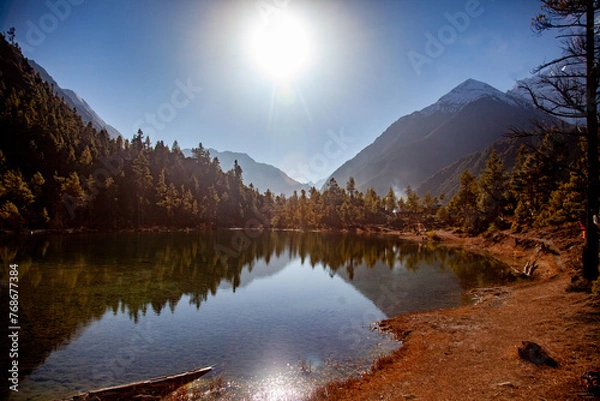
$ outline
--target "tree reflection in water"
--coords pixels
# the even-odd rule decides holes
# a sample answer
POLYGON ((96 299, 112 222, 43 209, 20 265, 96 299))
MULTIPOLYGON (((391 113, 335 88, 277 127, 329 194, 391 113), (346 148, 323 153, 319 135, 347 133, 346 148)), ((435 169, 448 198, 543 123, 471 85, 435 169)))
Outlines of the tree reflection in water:
MULTIPOLYGON (((304 265, 326 269, 330 275, 339 275, 352 284, 357 273, 363 275, 376 268, 387 267, 390 272, 400 266, 410 272, 433 267, 452 271, 462 289, 499 283, 507 279, 506 270, 495 262, 461 250, 404 241, 390 235, 362 235, 338 233, 255 232, 243 243, 237 242, 236 231, 216 230, 187 233, 129 233, 107 234, 39 235, 17 239, 5 239, 0 248, 0 255, 5 266, 15 262, 19 264, 20 322, 23 334, 20 339, 22 348, 19 361, 21 374, 26 375, 42 364, 51 352, 74 339, 81 328, 102 317, 107 310, 117 313, 125 313, 135 322, 151 309, 159 315, 166 307, 172 311, 185 294, 198 309, 221 288, 230 287, 235 291, 240 285, 243 272, 250 273, 257 264, 268 265, 273 258, 287 255, 291 259, 300 259, 304 265), (223 249, 230 251, 223 257, 223 249)), ((368 285, 362 284, 356 288, 374 302, 386 314, 404 312, 389 296, 381 303, 381 291, 410 297, 410 290, 400 288, 380 273, 379 283, 368 285)), ((6 309, 8 293, 3 289, 1 303, 6 309)), ((8 268, 2 271, 2 285, 6 287, 8 268)))

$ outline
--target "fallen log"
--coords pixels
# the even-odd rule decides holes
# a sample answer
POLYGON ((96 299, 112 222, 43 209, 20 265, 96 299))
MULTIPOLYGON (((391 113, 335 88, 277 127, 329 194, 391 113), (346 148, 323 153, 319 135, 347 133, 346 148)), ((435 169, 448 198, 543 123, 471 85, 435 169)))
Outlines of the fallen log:
POLYGON ((143 399, 159 399, 169 394, 178 388, 191 382, 199 378, 212 370, 212 367, 205 367, 199 369, 169 376, 160 377, 148 380, 95 390, 71 397, 67 400, 74 401, 113 401, 143 399))

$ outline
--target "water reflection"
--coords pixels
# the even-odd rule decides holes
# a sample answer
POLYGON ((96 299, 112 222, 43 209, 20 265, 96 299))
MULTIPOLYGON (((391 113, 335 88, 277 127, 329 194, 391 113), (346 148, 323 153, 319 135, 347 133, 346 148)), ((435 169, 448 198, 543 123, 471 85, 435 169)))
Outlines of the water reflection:
MULTIPOLYGON (((188 233, 134 233, 40 236, 5 241, 0 247, 0 254, 5 265, 19 263, 20 322, 22 329, 19 363, 21 376, 26 376, 41 366, 54 351, 74 341, 91 322, 99 321, 107 313, 127 316, 134 325, 149 314, 160 316, 166 309, 173 313, 183 299, 197 310, 220 291, 234 292, 249 286, 253 281, 278 274, 295 259, 301 265, 324 270, 331 276, 338 276, 355 288, 388 316, 415 310, 447 306, 438 302, 447 293, 459 299, 456 290, 502 282, 504 272, 490 261, 464 251, 402 241, 392 236, 367 236, 329 233, 257 232, 241 242, 239 232, 225 230, 188 233), (415 275, 420 270, 429 271, 428 275, 415 275)), ((2 273, 2 307, 7 307, 7 268, 2 273)), ((341 333, 355 323, 347 322, 340 326, 340 338, 350 342, 354 340, 352 332, 341 333)), ((291 277, 287 280, 304 280, 301 276, 291 277)), ((341 295, 336 302, 343 305, 344 299, 341 295)), ((271 301, 265 308, 274 307, 271 301)), ((289 307, 282 298, 283 307, 289 307)))

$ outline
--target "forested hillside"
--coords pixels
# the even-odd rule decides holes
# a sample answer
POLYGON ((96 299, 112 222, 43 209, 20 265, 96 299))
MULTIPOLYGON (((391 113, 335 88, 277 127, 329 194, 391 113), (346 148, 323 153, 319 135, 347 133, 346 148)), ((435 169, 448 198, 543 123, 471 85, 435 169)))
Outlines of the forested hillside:
POLYGON ((485 167, 477 177, 467 170, 463 171, 460 179, 459 190, 437 214, 438 219, 445 224, 459 227, 474 233, 501 228, 530 226, 541 227, 552 225, 561 225, 585 220, 585 161, 583 149, 583 138, 575 136, 554 135, 550 133, 541 138, 539 146, 525 145, 520 146, 513 168, 508 169, 494 147, 485 162, 485 167))
POLYGON ((254 202, 259 195, 253 190, 242 185, 240 168, 223 173, 217 159, 212 159, 202 146, 194 150, 194 159, 186 159, 176 143, 170 148, 159 140, 153 147, 150 139, 140 131, 130 140, 121 138, 111 139, 105 131, 96 131, 90 124, 85 125, 80 118, 64 101, 53 94, 52 90, 30 66, 17 47, 8 43, 3 36, 0 40, 0 128, 3 133, 0 142, 0 224, 2 229, 87 227, 105 229, 150 227, 154 225, 175 226, 196 226, 204 224, 236 225, 242 223, 249 207, 258 205, 254 202))

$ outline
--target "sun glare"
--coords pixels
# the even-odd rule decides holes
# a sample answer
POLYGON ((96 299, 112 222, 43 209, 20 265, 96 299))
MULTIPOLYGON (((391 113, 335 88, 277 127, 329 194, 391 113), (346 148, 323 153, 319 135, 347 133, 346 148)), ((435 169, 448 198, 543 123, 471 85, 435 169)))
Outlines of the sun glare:
POLYGON ((308 59, 309 51, 308 38, 306 32, 300 23, 287 14, 282 13, 257 27, 252 36, 252 52, 255 60, 262 69, 277 79, 288 79, 300 72, 306 65, 308 59))

